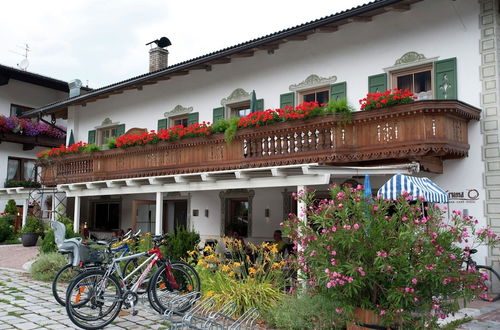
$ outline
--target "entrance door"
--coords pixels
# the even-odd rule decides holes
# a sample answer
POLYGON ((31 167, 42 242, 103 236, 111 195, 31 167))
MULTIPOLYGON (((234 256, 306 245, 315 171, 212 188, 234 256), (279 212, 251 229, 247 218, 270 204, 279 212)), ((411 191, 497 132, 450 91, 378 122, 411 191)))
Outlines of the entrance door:
POLYGON ((132 204, 133 219, 132 223, 132 227, 134 231, 141 229, 141 233, 149 232, 155 234, 156 208, 155 201, 146 201, 134 200, 132 204))
POLYGON ((164 211, 166 222, 166 228, 168 232, 172 232, 178 227, 187 228, 187 219, 188 213, 187 200, 167 200, 164 205, 164 211))

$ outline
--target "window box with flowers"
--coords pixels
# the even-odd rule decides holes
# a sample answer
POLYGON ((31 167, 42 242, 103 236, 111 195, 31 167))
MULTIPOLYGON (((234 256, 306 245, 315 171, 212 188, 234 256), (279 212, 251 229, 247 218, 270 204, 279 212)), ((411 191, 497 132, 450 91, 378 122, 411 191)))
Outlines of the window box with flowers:
POLYGON ((28 145, 36 145, 50 147, 54 147, 65 143, 65 129, 63 126, 57 125, 58 129, 41 121, 30 119, 24 119, 13 116, 7 117, 0 114, 0 136, 3 141, 18 143, 22 143, 28 145))

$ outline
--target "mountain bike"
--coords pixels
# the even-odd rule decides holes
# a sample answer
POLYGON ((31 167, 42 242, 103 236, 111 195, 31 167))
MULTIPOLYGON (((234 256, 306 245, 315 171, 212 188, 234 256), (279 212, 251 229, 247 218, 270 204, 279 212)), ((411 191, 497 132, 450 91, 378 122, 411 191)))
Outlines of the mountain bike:
MULTIPOLYGON (((65 301, 66 291, 70 281, 80 273, 86 271, 103 267, 102 264, 107 258, 98 254, 87 253, 87 257, 84 256, 82 261, 82 251, 89 249, 88 244, 83 242, 82 241, 78 247, 81 251, 76 257, 73 253, 69 258, 69 263, 60 269, 52 281, 52 292, 55 299, 60 305, 65 306, 65 301), (74 258, 78 258, 78 260, 73 260, 74 258)), ((115 248, 111 249, 111 252, 116 255, 124 256, 130 254, 131 250, 127 242, 130 239, 137 240, 140 233, 140 229, 138 232, 132 235, 130 230, 122 240, 123 244, 115 248)), ((117 239, 108 242, 106 241, 99 241, 94 244, 96 244, 108 246, 109 244, 118 243, 117 239)), ((62 253, 71 253, 66 251, 65 251, 62 253)))
MULTIPOLYGON (((71 282, 68 288, 66 298, 66 310, 71 321, 76 325, 85 329, 96 329, 104 327, 113 321, 118 315, 122 307, 132 310, 132 315, 137 315, 138 290, 155 264, 162 261, 163 257, 158 247, 165 244, 164 239, 169 235, 160 235, 151 237, 155 247, 149 251, 112 259, 107 269, 96 269, 84 272, 76 276, 71 282), (120 262, 141 258, 148 257, 138 267, 125 276, 121 272, 120 262), (136 281, 129 280, 136 275, 136 281)), ((149 281, 148 288, 148 299, 153 308, 160 306, 152 293, 153 287, 160 287, 177 296, 194 291, 199 291, 200 287, 199 277, 195 271, 191 272, 186 270, 186 264, 181 262, 172 262, 165 260, 163 265, 151 276, 157 279, 153 286, 153 281, 149 281), (160 270, 162 275, 157 275, 160 270)), ((175 306, 180 311, 184 311, 192 306, 175 306)))
POLYGON ((467 258, 465 261, 467 270, 474 268, 481 274, 484 280, 484 283, 487 288, 487 290, 480 298, 485 301, 492 302, 500 300, 500 276, 492 267, 484 265, 479 265, 470 257, 478 251, 475 248, 470 250, 466 250, 466 254, 467 258))

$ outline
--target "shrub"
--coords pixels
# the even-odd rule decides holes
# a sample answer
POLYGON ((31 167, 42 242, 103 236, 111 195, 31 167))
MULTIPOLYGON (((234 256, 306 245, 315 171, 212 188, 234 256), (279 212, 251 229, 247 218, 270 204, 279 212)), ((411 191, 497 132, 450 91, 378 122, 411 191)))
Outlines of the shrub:
POLYGON ((306 293, 298 296, 287 296, 277 305, 268 310, 261 310, 265 320, 270 325, 275 328, 282 329, 295 329, 299 330, 306 329, 323 329, 344 328, 345 322, 340 313, 339 315, 336 302, 322 295, 311 295, 306 293))
POLYGON ((40 248, 39 248, 41 253, 46 253, 57 252, 57 247, 55 241, 55 235, 53 229, 49 229, 45 234, 45 235, 41 243, 40 248))
POLYGON ((461 244, 466 245, 466 252, 479 243, 496 244, 499 238, 489 230, 476 230, 477 221, 470 217, 464 217, 455 210, 450 224, 442 222, 442 212, 437 206, 427 207, 420 198, 404 193, 396 202, 377 198, 370 202, 364 199, 362 185, 355 188, 332 186, 329 199, 317 201, 313 192, 303 192, 299 197, 306 203, 307 224, 294 217, 285 223, 285 231, 301 248, 298 252, 297 263, 311 292, 330 298, 350 317, 355 308, 367 309, 381 316, 383 324, 407 326, 417 324, 421 326, 435 326, 438 317, 444 317, 458 310, 458 300, 463 299, 467 302, 481 294, 485 287, 481 274, 463 269, 461 244))
POLYGON ((32 265, 30 270, 32 277, 36 280, 47 281, 51 281, 62 267, 67 264, 67 258, 59 253, 49 253, 45 254, 41 254, 32 265))
POLYGON ((40 219, 37 218, 32 216, 28 216, 25 224, 22 228, 20 233, 35 233, 42 234, 44 229, 43 225, 40 219))
POLYGON ((258 246, 249 243, 246 248, 237 240, 225 238, 223 243, 228 251, 219 254, 221 247, 217 247, 214 252, 211 246, 206 246, 202 256, 197 249, 188 253, 192 260, 198 260, 196 268, 200 276, 204 295, 212 297, 220 307, 229 301, 237 304, 237 316, 251 308, 256 307, 260 310, 267 310, 279 303, 284 296, 285 281, 290 272, 287 262, 283 260, 275 244, 264 243, 258 246))
POLYGON ((2 242, 13 239, 15 235, 14 234, 13 227, 11 224, 8 216, 4 216, 0 217, 0 242, 2 242))
POLYGON ((4 210, 4 213, 12 215, 17 215, 18 209, 15 200, 11 199, 10 198, 7 203, 4 210))
POLYGON ((188 252, 198 245, 200 238, 199 234, 193 231, 189 231, 183 227, 177 227, 175 231, 168 237, 164 255, 169 256, 173 260, 179 260, 188 258, 188 252))

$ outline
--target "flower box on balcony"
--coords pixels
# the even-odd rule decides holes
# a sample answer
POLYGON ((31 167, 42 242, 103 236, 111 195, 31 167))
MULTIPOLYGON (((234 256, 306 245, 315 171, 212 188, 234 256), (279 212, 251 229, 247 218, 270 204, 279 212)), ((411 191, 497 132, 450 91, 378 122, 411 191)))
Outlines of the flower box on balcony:
POLYGON ((226 143, 222 134, 149 144, 128 148, 62 156, 42 161, 44 184, 54 184, 164 175, 268 166, 308 163, 335 164, 359 164, 365 162, 376 163, 420 161, 425 171, 441 172, 443 160, 466 157, 469 149, 468 138, 468 120, 480 120, 480 110, 462 102, 454 100, 434 101, 413 102, 388 108, 353 113, 351 121, 345 121, 338 115, 325 115, 305 120, 298 120, 238 130, 231 144, 226 143))

